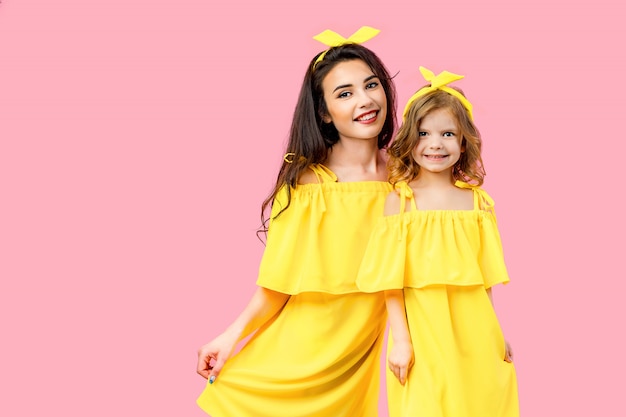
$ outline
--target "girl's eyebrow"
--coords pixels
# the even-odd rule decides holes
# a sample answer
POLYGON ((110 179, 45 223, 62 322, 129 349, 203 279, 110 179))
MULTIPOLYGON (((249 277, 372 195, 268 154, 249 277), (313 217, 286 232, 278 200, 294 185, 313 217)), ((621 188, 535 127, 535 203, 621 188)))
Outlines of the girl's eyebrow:
MULTIPOLYGON (((333 93, 339 89, 350 87, 354 86, 351 84, 344 84, 336 87, 333 91, 333 93)), ((365 78, 363 82, 365 83, 375 78, 377 78, 379 77, 373 74, 365 78)))

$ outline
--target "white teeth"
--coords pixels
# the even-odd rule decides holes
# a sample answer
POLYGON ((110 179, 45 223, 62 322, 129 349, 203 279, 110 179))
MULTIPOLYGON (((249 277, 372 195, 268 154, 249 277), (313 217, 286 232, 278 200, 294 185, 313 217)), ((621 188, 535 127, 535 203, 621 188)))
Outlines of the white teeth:
POLYGON ((374 112, 370 113, 369 113, 363 116, 358 118, 357 120, 362 121, 366 121, 372 119, 376 116, 376 113, 374 112))

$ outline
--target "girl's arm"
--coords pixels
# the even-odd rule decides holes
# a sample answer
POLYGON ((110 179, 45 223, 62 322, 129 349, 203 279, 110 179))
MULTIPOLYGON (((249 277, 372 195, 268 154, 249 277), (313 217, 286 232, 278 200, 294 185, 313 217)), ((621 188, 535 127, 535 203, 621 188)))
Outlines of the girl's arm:
POLYGON ((227 359, 229 358, 237 343, 257 329, 275 315, 285 304, 290 296, 286 294, 267 289, 259 286, 246 307, 238 317, 225 331, 210 342, 199 348, 198 357, 197 372, 211 383, 215 380, 227 359), (215 362, 211 366, 211 360, 215 362))
MULTIPOLYGON (((505 340, 505 356, 504 360, 508 362, 513 362, 513 351, 511 346, 509 342, 505 340)), ((489 289, 486 289, 487 294, 494 309, 495 311, 495 304, 494 306, 493 296, 491 288, 487 288, 489 289)))
POLYGON ((388 355, 388 364, 390 369, 402 385, 406 384, 407 374, 414 362, 414 355, 413 348, 407 322, 404 300, 403 290, 388 290, 384 292, 393 343, 392 348, 388 355))

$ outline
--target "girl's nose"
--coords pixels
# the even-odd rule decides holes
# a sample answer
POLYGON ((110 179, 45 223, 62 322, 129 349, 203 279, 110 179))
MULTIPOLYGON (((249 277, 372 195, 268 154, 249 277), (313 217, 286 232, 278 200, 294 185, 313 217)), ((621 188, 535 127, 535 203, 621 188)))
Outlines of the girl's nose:
POLYGON ((432 149, 440 149, 442 148, 442 144, 440 140, 438 139, 433 138, 429 143, 429 148, 432 149))

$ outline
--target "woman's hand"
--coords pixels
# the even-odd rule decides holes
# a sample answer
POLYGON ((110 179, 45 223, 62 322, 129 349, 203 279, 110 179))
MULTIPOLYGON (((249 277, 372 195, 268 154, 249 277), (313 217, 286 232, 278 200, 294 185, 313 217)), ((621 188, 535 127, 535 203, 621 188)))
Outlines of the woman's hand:
POLYGON ((388 356, 388 362, 389 368, 403 386, 405 385, 408 373, 414 362, 413 345, 409 342, 394 343, 394 344, 388 356))
POLYGON ((220 372, 226 360, 230 357, 238 342, 257 329, 282 309, 285 304, 289 299, 289 295, 264 288, 258 287, 245 309, 233 323, 228 327, 226 331, 199 349, 198 358, 197 373, 210 381, 211 385, 220 372))
POLYGON ((206 379, 212 384, 220 372, 223 366, 232 353, 239 339, 238 335, 228 332, 223 333, 210 342, 202 346, 198 352, 198 356, 197 373, 206 379))

